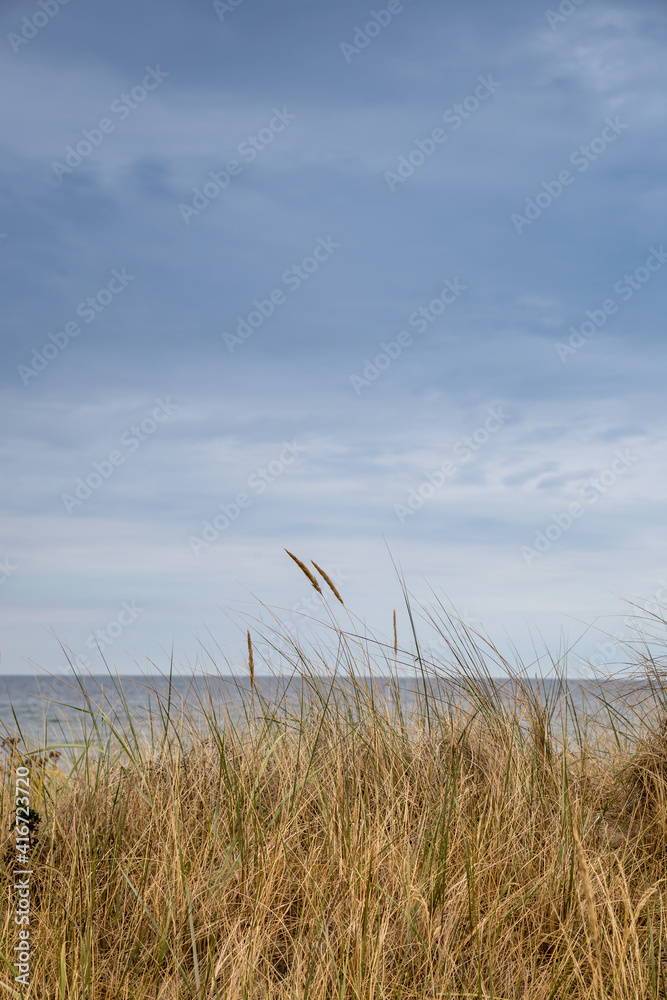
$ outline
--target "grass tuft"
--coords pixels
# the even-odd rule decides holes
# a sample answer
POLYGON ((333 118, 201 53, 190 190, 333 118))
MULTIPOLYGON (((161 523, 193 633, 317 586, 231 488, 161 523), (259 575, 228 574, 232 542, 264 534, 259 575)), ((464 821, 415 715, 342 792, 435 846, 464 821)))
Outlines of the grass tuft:
MULTIPOLYGON (((667 994, 667 729, 663 712, 667 690, 658 676, 633 688, 601 686, 596 712, 586 707, 561 667, 551 684, 534 684, 465 626, 448 619, 440 631, 452 654, 446 662, 432 663, 423 647, 399 650, 394 612, 393 633, 383 645, 327 621, 329 645, 306 649, 293 636, 280 647, 286 684, 271 689, 255 676, 255 651, 248 631, 250 691, 240 685, 235 705, 221 703, 212 685, 179 704, 176 690, 156 688, 149 729, 103 706, 85 702, 86 734, 68 747, 33 746, 22 733, 5 742, 0 819, 0 879, 5 900, 12 898, 13 774, 18 761, 30 766, 38 818, 31 864, 31 998, 42 1000, 377 1000, 486 998, 496 1000, 663 999, 667 994), (398 668, 417 661, 419 672, 409 685, 398 668), (492 677, 501 661, 505 679, 492 677), (636 712, 638 689, 646 700, 636 712)), ((15 987, 9 968, 17 939, 10 907, 6 905, 1 929, 2 984, 8 996, 15 987)))

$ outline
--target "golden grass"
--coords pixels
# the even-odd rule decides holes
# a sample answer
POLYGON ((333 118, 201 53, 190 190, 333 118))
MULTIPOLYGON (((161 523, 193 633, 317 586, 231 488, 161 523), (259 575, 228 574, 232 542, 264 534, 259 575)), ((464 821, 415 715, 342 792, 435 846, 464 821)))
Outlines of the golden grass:
POLYGON ((325 570, 316 563, 311 560, 312 564, 325 581, 332 592, 339 602, 344 605, 343 599, 335 585, 325 570))
MULTIPOLYGON (((298 998, 320 1000, 459 998, 554 1000, 558 998, 664 998, 667 994, 667 728, 660 721, 662 686, 654 682, 654 724, 623 728, 610 710, 605 724, 570 715, 568 740, 552 703, 517 676, 509 699, 473 666, 473 648, 456 647, 458 697, 448 704, 420 654, 423 688, 412 711, 397 697, 397 679, 371 684, 363 642, 356 646, 358 672, 351 671, 352 649, 342 630, 336 633, 349 679, 316 677, 301 649, 293 657, 299 668, 297 701, 270 705, 256 695, 241 722, 222 717, 214 703, 201 705, 197 720, 166 705, 148 742, 129 726, 105 741, 91 736, 85 749, 31 763, 41 819, 32 858, 31 989, 24 995, 41 1000, 141 1000, 298 998)), ((10 965, 17 938, 9 904, 12 867, 0 864, 4 906, 2 920, 3 983, 14 986, 10 965)), ((29 757, 14 745, 6 767, 0 818, 5 851, 11 848, 12 762, 29 757)))
POLYGON ((309 580, 316 591, 321 594, 322 592, 319 584, 317 580, 302 560, 288 550, 284 550, 290 558, 296 563, 309 580))

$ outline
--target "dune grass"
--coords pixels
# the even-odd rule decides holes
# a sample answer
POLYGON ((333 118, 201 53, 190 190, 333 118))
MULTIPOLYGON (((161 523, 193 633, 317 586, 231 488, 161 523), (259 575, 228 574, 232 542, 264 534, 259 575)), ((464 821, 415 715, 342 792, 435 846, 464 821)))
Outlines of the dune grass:
POLYGON ((299 998, 317 1000, 456 998, 555 1000, 559 998, 664 998, 667 994, 667 731, 663 709, 665 691, 653 660, 646 673, 647 702, 641 710, 617 693, 594 719, 587 717, 564 683, 540 690, 514 667, 510 688, 493 681, 485 644, 466 627, 449 622, 444 632, 451 656, 437 667, 414 645, 409 655, 417 665, 416 696, 410 701, 399 691, 400 651, 391 641, 382 655, 369 653, 368 641, 332 624, 333 648, 319 656, 294 642, 285 657, 292 671, 290 696, 266 701, 259 683, 243 688, 242 705, 233 717, 208 696, 179 705, 170 696, 159 698, 148 734, 107 719, 90 703, 88 735, 57 760, 25 739, 6 751, 0 820, 5 852, 12 846, 13 768, 20 760, 31 767, 34 805, 39 816, 31 862, 31 987, 22 993, 10 968, 17 939, 11 907, 12 864, 0 865, 3 899, 0 993, 49 1000, 141 1000, 299 998))

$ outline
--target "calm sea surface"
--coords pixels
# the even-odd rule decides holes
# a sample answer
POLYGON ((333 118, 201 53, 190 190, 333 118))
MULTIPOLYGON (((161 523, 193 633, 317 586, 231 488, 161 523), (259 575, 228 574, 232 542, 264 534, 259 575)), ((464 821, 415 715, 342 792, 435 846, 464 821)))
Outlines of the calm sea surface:
MULTIPOLYGON (((175 721, 182 712, 192 719, 241 720, 251 702, 247 677, 198 676, 165 678, 159 676, 85 677, 0 676, 0 737, 23 737, 28 745, 53 747, 80 741, 83 737, 109 733, 112 727, 124 732, 131 726, 147 737, 162 730, 162 720, 168 715, 175 721)), ((570 681, 567 686, 555 681, 539 681, 529 686, 540 702, 555 706, 555 720, 567 716, 567 731, 574 731, 569 707, 574 706, 579 717, 596 718, 603 723, 628 733, 640 718, 660 713, 659 700, 645 683, 570 681)), ((256 680, 255 708, 263 715, 279 706, 279 712, 293 718, 299 715, 299 702, 313 698, 313 687, 298 679, 261 677, 256 680)), ((420 680, 399 677, 398 695, 402 709, 408 711, 424 698, 420 680)), ((441 682, 429 692, 430 701, 442 711, 464 699, 452 686, 441 682)), ((396 683, 376 678, 371 683, 374 695, 392 702, 396 699, 396 683)), ((317 684, 316 700, 326 698, 329 684, 323 677, 317 684)), ((505 682, 501 696, 505 703, 512 703, 512 685, 505 682)))

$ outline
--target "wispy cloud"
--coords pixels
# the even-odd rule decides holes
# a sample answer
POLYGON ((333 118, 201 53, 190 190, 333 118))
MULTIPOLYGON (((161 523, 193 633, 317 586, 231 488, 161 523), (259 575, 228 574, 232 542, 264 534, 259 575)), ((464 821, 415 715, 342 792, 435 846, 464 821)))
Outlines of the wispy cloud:
MULTIPOLYGON (((663 572, 661 543, 665 482, 663 319, 666 269, 642 270, 662 252, 665 8, 652 0, 630 5, 588 0, 555 24, 528 0, 450 9, 404 2, 379 19, 357 4, 279 6, 264 0, 193 7, 180 0, 134 8, 125 0, 111 8, 68 3, 5 59, 1 77, 12 97, 3 110, 4 183, 0 200, 3 301, 6 313, 0 392, 3 425, 0 554, 17 571, 3 572, 3 600, 13 613, 3 638, 3 668, 19 670, 26 660, 54 663, 49 625, 80 650, 93 629, 115 622, 124 601, 147 609, 108 651, 123 666, 175 639, 192 653, 200 626, 214 623, 223 643, 236 641, 218 606, 251 593, 288 608, 301 598, 300 584, 283 571, 284 545, 342 570, 347 604, 380 623, 396 600, 385 543, 415 579, 428 578, 485 625, 532 619, 544 630, 609 609, 612 593, 652 593, 663 572), (632 469, 528 568, 519 551, 579 500, 586 481, 606 472, 619 448, 640 456, 632 469), (392 508, 432 479, 496 403, 512 418, 403 524, 392 508), (168 396, 180 407, 129 459, 117 442, 168 396), (257 497, 247 483, 295 440, 304 452, 257 497), (208 522, 220 536, 196 559, 188 542, 208 522), (68 513, 61 495, 74 496, 78 479, 92 492, 68 513), (86 483, 108 461, 115 469, 97 488, 86 483), (462 293, 439 309, 447 280, 462 293), (254 501, 230 517, 240 493, 254 501), (144 86, 150 68, 168 76, 144 86), (120 294, 114 272, 132 276, 120 294), (495 85, 483 100, 480 78, 495 85)), ((23 32, 36 10, 13 1, 0 14, 5 37, 23 32)))

